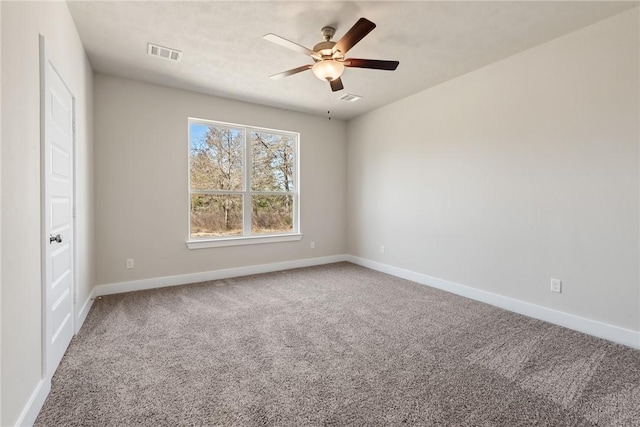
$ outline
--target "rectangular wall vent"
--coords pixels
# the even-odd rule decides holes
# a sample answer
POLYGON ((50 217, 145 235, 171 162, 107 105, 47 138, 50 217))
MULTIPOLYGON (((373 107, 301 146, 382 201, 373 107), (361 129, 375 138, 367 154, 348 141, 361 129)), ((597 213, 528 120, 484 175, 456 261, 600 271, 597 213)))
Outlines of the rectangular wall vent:
POLYGON ((176 62, 181 62, 182 52, 178 50, 160 46, 148 42, 148 47, 147 52, 149 55, 176 62))
POLYGON ((342 96, 338 99, 348 102, 355 102, 363 98, 360 96, 352 94, 346 94, 342 96))

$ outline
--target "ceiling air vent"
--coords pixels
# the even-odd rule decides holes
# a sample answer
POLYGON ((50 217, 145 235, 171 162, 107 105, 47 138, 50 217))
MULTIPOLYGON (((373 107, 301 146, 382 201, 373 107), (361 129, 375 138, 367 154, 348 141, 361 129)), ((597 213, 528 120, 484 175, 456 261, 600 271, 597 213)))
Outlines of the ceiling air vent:
POLYGON ((149 55, 176 62, 180 62, 182 56, 182 52, 177 50, 149 43, 148 42, 148 47, 147 52, 149 55))
POLYGON ((360 96, 352 94, 345 94, 339 98, 340 100, 348 102, 355 102, 363 98, 360 96))

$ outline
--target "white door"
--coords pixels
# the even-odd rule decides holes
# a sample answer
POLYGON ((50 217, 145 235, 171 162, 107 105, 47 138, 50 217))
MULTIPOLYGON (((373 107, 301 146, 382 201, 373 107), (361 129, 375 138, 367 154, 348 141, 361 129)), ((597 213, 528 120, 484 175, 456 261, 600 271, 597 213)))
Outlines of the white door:
POLYGON ((73 293, 74 289, 73 246, 73 194, 74 98, 54 66, 41 38, 41 53, 43 86, 42 95, 42 124, 43 128, 42 167, 44 191, 43 196, 43 235, 44 276, 43 280, 44 292, 44 351, 45 375, 50 378, 53 374, 66 350, 74 332, 73 317, 73 293))

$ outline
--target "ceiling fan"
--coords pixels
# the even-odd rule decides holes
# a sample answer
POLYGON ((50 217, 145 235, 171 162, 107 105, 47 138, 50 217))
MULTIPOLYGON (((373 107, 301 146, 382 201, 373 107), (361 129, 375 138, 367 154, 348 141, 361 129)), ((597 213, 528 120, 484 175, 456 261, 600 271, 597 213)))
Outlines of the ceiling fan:
POLYGON ((310 56, 315 64, 309 64, 270 76, 273 80, 289 76, 311 69, 316 77, 329 82, 332 91, 338 91, 344 88, 341 77, 345 67, 375 69, 393 71, 399 66, 399 61, 345 58, 346 53, 376 27, 374 23, 364 18, 360 18, 338 42, 331 41, 335 33, 335 28, 328 26, 322 28, 323 42, 316 44, 312 50, 271 33, 264 35, 263 38, 279 45, 310 56))

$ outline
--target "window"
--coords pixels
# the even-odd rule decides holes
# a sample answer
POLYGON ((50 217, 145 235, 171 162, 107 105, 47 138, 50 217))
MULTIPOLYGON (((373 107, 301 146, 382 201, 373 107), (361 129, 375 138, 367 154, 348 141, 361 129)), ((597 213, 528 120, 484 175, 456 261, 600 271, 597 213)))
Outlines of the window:
POLYGON ((299 133, 273 130, 189 118, 189 190, 190 204, 189 247, 192 248, 300 239, 298 214, 299 198, 297 176, 299 133))

